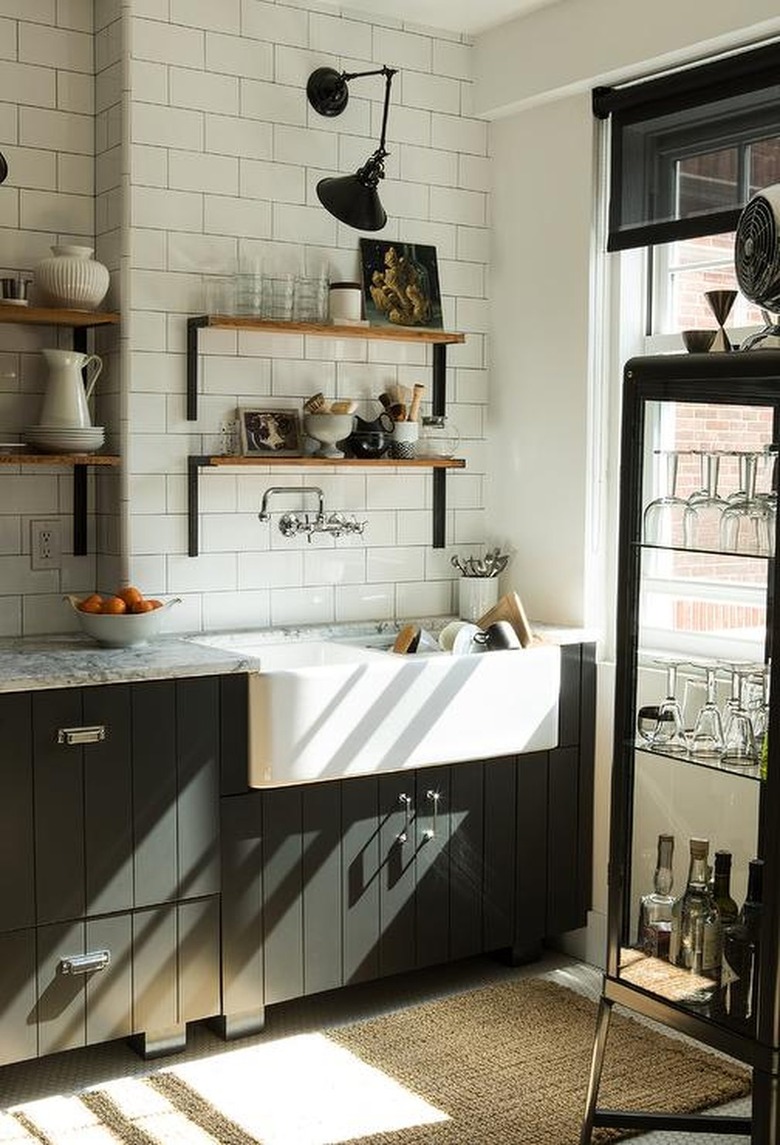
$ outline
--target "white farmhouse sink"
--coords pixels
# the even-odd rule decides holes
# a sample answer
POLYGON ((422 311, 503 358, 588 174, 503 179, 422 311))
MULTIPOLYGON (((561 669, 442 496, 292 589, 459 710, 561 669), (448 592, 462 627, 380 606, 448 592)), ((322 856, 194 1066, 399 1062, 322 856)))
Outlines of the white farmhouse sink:
POLYGON ((455 656, 449 654, 401 655, 382 650, 325 641, 292 641, 271 645, 260 642, 254 647, 243 633, 240 645, 231 636, 206 638, 209 645, 238 651, 259 661, 259 669, 249 673, 249 743, 248 782, 251 787, 275 786, 390 771, 553 748, 557 744, 560 655, 558 646, 540 645, 531 648, 455 656))

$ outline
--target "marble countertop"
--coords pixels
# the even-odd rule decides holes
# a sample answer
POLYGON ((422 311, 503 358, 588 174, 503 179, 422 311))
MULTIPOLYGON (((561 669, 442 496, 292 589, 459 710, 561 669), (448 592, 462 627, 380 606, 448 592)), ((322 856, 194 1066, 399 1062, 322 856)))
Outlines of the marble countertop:
MULTIPOLYGON (((257 669, 258 661, 240 649, 250 630, 162 636, 149 644, 126 648, 108 648, 97 645, 92 639, 77 633, 34 637, 0 638, 0 693, 205 675, 239 673, 257 669), (210 638, 219 641, 220 647, 209 645, 210 638)), ((401 626, 400 622, 378 621, 369 623, 251 629, 253 643, 278 643, 290 640, 357 639, 368 643, 391 644, 401 626)), ((576 643, 595 639, 594 635, 582 629, 532 625, 536 633, 555 644, 576 643)), ((453 617, 437 617, 414 621, 435 635, 453 617)))

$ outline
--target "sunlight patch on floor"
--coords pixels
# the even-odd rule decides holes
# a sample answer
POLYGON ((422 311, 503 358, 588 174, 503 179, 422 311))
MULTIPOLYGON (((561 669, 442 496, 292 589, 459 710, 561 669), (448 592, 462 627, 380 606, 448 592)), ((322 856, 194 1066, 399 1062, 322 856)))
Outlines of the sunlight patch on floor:
MULTIPOLYGON (((158 1071, 174 1075, 263 1145, 334 1145, 364 1136, 450 1120, 447 1115, 378 1069, 372 1067, 321 1034, 303 1034, 209 1056, 158 1071)), ((0 1145, 28 1145, 36 1140, 12 1114, 17 1114, 46 1135, 53 1145, 115 1145, 122 1139, 103 1126, 78 1095, 50 1097, 12 1107, 0 1119, 0 1145)), ((161 1145, 213 1145, 215 1138, 197 1125, 140 1077, 128 1077, 106 1082, 94 1090, 108 1097, 122 1117, 161 1145)))
POLYGON ((175 1066, 171 1071, 266 1145, 333 1145, 357 1137, 449 1120, 448 1116, 380 1070, 368 1065, 321 1034, 304 1034, 175 1066))

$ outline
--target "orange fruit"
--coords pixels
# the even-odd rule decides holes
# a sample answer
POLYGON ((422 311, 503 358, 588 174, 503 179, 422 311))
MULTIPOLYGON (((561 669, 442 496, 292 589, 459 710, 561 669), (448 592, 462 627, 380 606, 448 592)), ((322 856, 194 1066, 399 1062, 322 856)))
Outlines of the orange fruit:
POLYGON ((156 609, 163 606, 163 602, 159 600, 155 599, 151 599, 146 602, 151 605, 152 609, 156 609))
POLYGON ((117 596, 107 597, 102 603, 101 613, 106 614, 115 614, 113 615, 123 614, 128 610, 124 600, 117 596))
POLYGON ((136 601, 129 606, 129 611, 134 614, 139 614, 148 612, 154 609, 154 602, 142 598, 136 601))
POLYGON ((143 600, 143 595, 140 590, 133 586, 128 586, 118 590, 116 595, 119 599, 123 600, 126 606, 130 609, 137 603, 143 600))
POLYGON ((80 610, 89 613, 98 613, 102 611, 102 598, 98 593, 93 593, 79 601, 76 607, 80 610))

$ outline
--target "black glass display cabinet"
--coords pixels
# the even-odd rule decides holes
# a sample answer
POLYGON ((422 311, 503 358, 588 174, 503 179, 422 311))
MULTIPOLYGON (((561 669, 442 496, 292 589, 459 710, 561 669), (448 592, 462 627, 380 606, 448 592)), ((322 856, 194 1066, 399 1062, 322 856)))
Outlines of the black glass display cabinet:
POLYGON ((639 357, 626 363, 623 379, 614 733, 611 791, 607 954, 580 1145, 589 1145, 595 1126, 749 1135, 754 1145, 780 1143, 779 1063, 780 1045, 779 916, 780 854, 780 690, 771 649, 777 646, 777 563, 774 559, 775 460, 780 434, 780 351, 763 351, 639 357), (717 984, 708 1003, 693 1000, 691 972, 641 948, 638 931, 639 896, 652 890, 657 836, 666 832, 676 835, 674 895, 684 893, 690 837, 709 839, 709 862, 720 847, 734 851, 734 899, 744 901, 747 860, 758 856, 764 863, 763 907, 748 1016, 735 1017, 724 1005, 724 990, 717 984), (733 1117, 712 1113, 638 1112, 601 1108, 597 1099, 614 1003, 744 1062, 753 1074, 752 1117, 733 1117), (701 689, 709 666, 727 689, 737 673, 756 671, 768 683, 766 768, 693 752, 692 722, 708 696, 701 689), (683 740, 670 745, 663 720, 637 720, 672 691, 683 705, 683 740), (723 647, 725 603, 741 593, 750 605, 742 617, 747 646, 723 647), (688 713, 680 677, 699 680, 699 694, 688 713), (739 502, 748 523, 738 518, 726 510, 739 502), (708 502, 694 518, 697 492, 708 502), (697 609, 685 609, 686 598, 697 597, 697 609), (713 489, 713 458, 721 471, 713 489))

